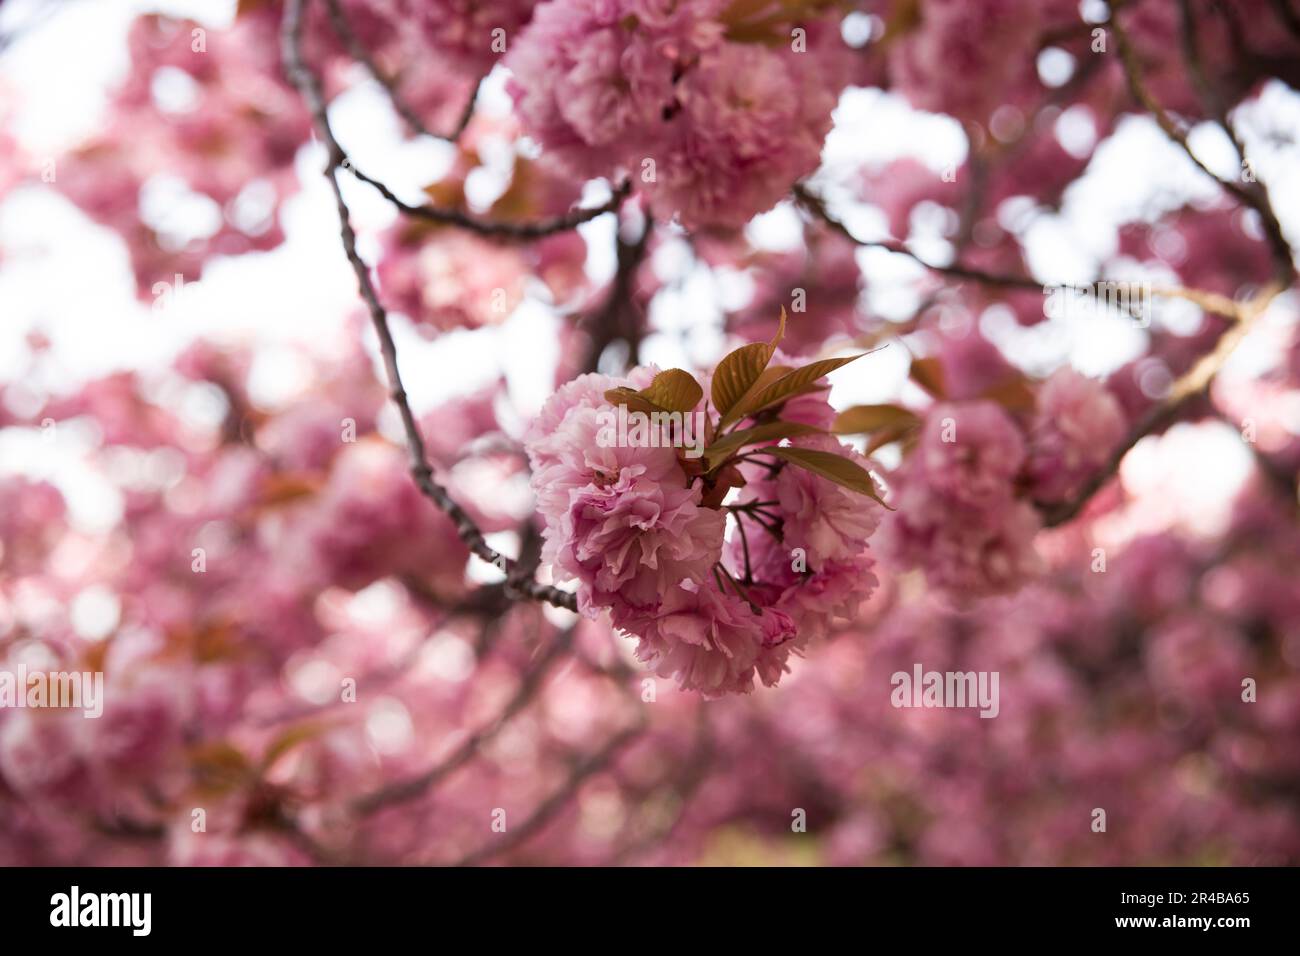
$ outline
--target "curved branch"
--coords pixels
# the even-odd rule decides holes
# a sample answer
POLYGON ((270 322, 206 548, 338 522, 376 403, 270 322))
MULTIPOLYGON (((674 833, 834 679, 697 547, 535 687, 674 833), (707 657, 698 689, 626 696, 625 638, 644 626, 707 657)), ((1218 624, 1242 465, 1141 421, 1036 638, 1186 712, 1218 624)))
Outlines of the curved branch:
POLYGON ((588 778, 606 768, 624 748, 644 732, 647 721, 643 718, 615 735, 597 752, 577 763, 563 783, 539 805, 525 821, 494 840, 456 861, 453 866, 475 866, 518 847, 540 831, 568 802, 588 778))
MULTIPOLYGON (((957 279, 974 281, 997 287, 1030 290, 1043 294, 1045 286, 1064 285, 1069 283, 1045 283, 1032 277, 998 274, 959 265, 942 266, 928 262, 897 240, 863 240, 854 235, 841 220, 831 214, 822 198, 814 194, 801 183, 792 188, 796 199, 821 220, 852 243, 864 248, 878 248, 893 253, 907 256, 928 270, 957 279)), ((1203 310, 1235 321, 1241 318, 1243 305, 1224 296, 1201 289, 1159 286, 1148 289, 1150 294, 1157 297, 1182 299, 1193 302, 1203 310)), ((1118 285, 1135 285, 1121 280, 1112 280, 1118 285)))
POLYGON ((340 150, 339 166, 358 180, 371 186, 402 213, 410 217, 443 225, 457 226, 485 236, 521 241, 533 240, 573 229, 604 214, 616 211, 631 191, 631 181, 626 181, 614 188, 610 197, 605 203, 595 207, 577 209, 553 218, 523 223, 483 219, 471 215, 461 210, 406 203, 381 181, 360 171, 340 150))
POLYGON ((924 259, 899 240, 863 240, 854 235, 842 221, 830 213, 823 198, 813 193, 802 183, 796 183, 791 190, 797 201, 824 223, 854 244, 864 248, 876 248, 907 257, 928 270, 962 280, 971 280, 998 287, 1032 290, 1042 293, 1043 283, 1031 277, 992 273, 958 264, 945 266, 934 264, 924 259))
POLYGON ((431 131, 398 91, 396 79, 387 77, 381 70, 369 52, 356 36, 338 0, 326 0, 332 28, 351 56, 367 70, 375 81, 386 91, 395 109, 413 132, 448 142, 457 142, 472 118, 482 78, 475 82, 474 87, 457 123, 450 133, 444 134, 431 131))
MULTIPOLYGON (((1113 2, 1110 15, 1104 23, 1114 31, 1119 55, 1130 90, 1135 100, 1150 113, 1166 136, 1185 153, 1197 168, 1214 181, 1226 192, 1259 215, 1276 269, 1275 278, 1284 285, 1289 283, 1295 271, 1293 254, 1273 208, 1265 185, 1260 181, 1253 190, 1241 183, 1223 178, 1212 171, 1191 148, 1187 132, 1178 125, 1145 85, 1137 55, 1126 30, 1119 21, 1116 6, 1113 2)), ((1194 82, 1199 80, 1199 62, 1193 34, 1184 39, 1185 53, 1194 82)), ((1241 142, 1223 110, 1212 106, 1212 111, 1220 114, 1219 122, 1244 160, 1244 154, 1241 142)), ((1183 30, 1192 31, 1191 25, 1185 22, 1183 30)))
POLYGON ((345 254, 357 278, 360 293, 367 306, 377 335, 390 389, 390 397, 398 409, 406 438, 411 473, 420 491, 451 519, 459 536, 472 553, 505 572, 512 591, 573 611, 577 610, 576 596, 555 587, 541 584, 532 579, 521 581, 512 580, 515 562, 489 546, 482 532, 467 513, 433 477, 422 437, 409 403, 399 370, 396 350, 387 315, 369 273, 356 248, 356 237, 337 176, 346 159, 329 123, 323 91, 318 77, 306 64, 301 54, 302 14, 307 0, 287 0, 281 34, 282 53, 288 77, 307 103, 315 127, 329 154, 325 174, 335 200, 345 254))
POLYGON ((473 758, 483 744, 490 740, 524 707, 531 701, 547 675, 551 667, 570 646, 574 630, 570 628, 560 633, 540 658, 536 660, 525 674, 516 691, 494 719, 467 737, 450 755, 422 773, 391 784, 355 800, 352 805, 354 811, 365 814, 418 797, 473 758))
POLYGON ((1124 457, 1143 437, 1162 430, 1172 424, 1189 401, 1205 392, 1218 372, 1241 341, 1249 332, 1258 318, 1282 289, 1275 284, 1237 308, 1237 320, 1221 335, 1214 348, 1176 380, 1165 398, 1146 412, 1118 447, 1112 451, 1104 465, 1091 475, 1072 498, 1055 504, 1037 503, 1044 517, 1044 527, 1054 527, 1067 523, 1080 513, 1094 494, 1116 474, 1124 457))

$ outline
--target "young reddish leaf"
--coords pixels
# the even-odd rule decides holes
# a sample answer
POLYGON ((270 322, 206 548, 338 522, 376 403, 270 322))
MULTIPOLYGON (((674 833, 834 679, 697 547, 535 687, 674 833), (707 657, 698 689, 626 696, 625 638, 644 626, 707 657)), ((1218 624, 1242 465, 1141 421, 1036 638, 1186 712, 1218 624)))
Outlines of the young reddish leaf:
POLYGON ((823 429, 800 423, 777 421, 763 424, 731 433, 715 444, 706 448, 704 454, 707 469, 712 469, 745 446, 762 442, 774 441, 811 433, 824 433, 823 429))
POLYGON ((310 741, 335 727, 340 726, 340 722, 316 721, 308 721, 288 728, 274 738, 268 746, 263 756, 260 767, 262 774, 271 769, 280 758, 299 745, 310 741))
POLYGON ((217 795, 227 793, 247 784, 254 774, 255 769, 243 752, 228 742, 219 740, 192 745, 188 754, 194 788, 204 795, 217 795))
POLYGON ((860 353, 853 356, 818 361, 790 372, 752 393, 742 402, 741 416, 753 414, 766 408, 784 401, 810 390, 817 380, 868 353, 860 353))
POLYGON ((620 386, 605 391, 604 398, 615 406, 623 405, 634 411, 649 413, 667 411, 648 399, 641 393, 624 386, 620 386))
POLYGON ((1036 401, 1034 394, 1023 377, 1016 375, 991 386, 982 393, 981 397, 995 402, 1012 412, 1028 412, 1034 409, 1036 401))
POLYGON ((718 427, 724 427, 736 419, 728 416, 761 379, 779 343, 783 337, 786 321, 786 313, 782 306, 777 332, 771 342, 746 345, 732 352, 722 359, 714 373, 711 386, 711 397, 714 407, 723 418, 718 427))
POLYGON ((304 497, 318 493, 324 485, 324 477, 313 473, 276 473, 268 476, 262 483, 262 493, 259 505, 265 508, 272 508, 299 500, 304 497))
POLYGON ((703 397, 702 387, 689 373, 681 369, 675 368, 663 371, 656 375, 649 387, 641 391, 639 395, 661 409, 678 412, 688 412, 693 410, 703 397))
POLYGON ((866 445, 863 453, 870 455, 880 448, 893 442, 900 440, 905 451, 915 444, 918 432, 914 425, 887 427, 873 433, 866 445))
POLYGON ((711 486, 706 485, 701 504, 705 507, 716 509, 720 507, 728 494, 732 489, 745 486, 746 480, 739 470, 735 465, 728 465, 719 471, 713 480, 711 486))
POLYGON ((854 406, 845 410, 836 417, 833 431, 838 434, 869 434, 885 429, 907 428, 919 423, 919 418, 911 411, 898 405, 888 404, 854 406))
POLYGON ((791 367, 785 366, 768 366, 753 384, 750 391, 751 395, 756 394, 792 371, 791 367))
POLYGON ((771 454, 856 492, 866 495, 893 511, 882 499, 871 475, 854 461, 832 452, 809 449, 777 446, 761 449, 764 454, 771 454))
POLYGON ((946 395, 942 366, 938 358, 932 357, 913 359, 909 372, 909 377, 934 398, 942 400, 946 395))
POLYGON ((237 0, 235 15, 237 19, 252 13, 258 9, 269 5, 270 0, 237 0))
POLYGON ((743 346, 724 357, 715 370, 711 385, 711 400, 718 412, 724 416, 732 409, 763 372, 773 353, 765 342, 743 346))

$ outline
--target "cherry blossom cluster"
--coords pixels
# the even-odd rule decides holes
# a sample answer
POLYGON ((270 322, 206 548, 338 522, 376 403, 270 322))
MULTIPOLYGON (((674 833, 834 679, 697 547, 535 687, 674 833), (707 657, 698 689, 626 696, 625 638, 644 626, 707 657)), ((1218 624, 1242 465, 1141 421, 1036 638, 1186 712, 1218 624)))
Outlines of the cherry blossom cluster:
POLYGON ((238 23, 224 35, 189 22, 151 14, 134 22, 129 39, 131 57, 137 67, 114 93, 105 127, 113 133, 89 141, 57 163, 52 183, 97 221, 112 227, 127 239, 140 296, 156 295, 155 284, 200 278, 203 263, 211 257, 274 249, 284 238, 278 215, 281 202, 298 189, 291 163, 310 129, 307 113, 280 76, 274 39, 252 22, 238 23), (177 197, 169 201, 166 215, 146 215, 148 190, 169 179, 177 197), (174 208, 182 199, 202 216, 178 217, 174 208))
POLYGON ((1033 413, 1020 423, 1003 405, 988 399, 938 403, 928 409, 913 448, 890 479, 898 511, 888 518, 890 555, 903 565, 923 567, 930 585, 963 598, 1014 591, 1035 575, 1039 565, 1033 542, 1043 523, 1037 506, 1063 502, 1101 467, 1126 430, 1127 421, 1117 400, 1100 384, 1068 368, 1057 372, 1039 388, 1033 413))
MULTIPOLYGON (((378 509, 407 516, 404 462, 372 429, 382 390, 358 355, 318 366, 313 390, 246 430, 186 425, 127 378, 36 410, 67 428, 94 421, 102 438, 96 464, 128 498, 118 526, 98 541, 75 527, 57 487, 23 478, 1 481, 0 668, 70 666, 104 655, 107 708, 98 722, 59 712, 0 711, 0 777, 4 782, 0 856, 6 863, 63 862, 284 865, 314 858, 267 819, 281 804, 307 809, 311 834, 374 860, 452 862, 482 839, 482 807, 541 804, 561 779, 574 737, 599 736, 628 705, 582 666, 557 673, 508 733, 430 797, 356 822, 350 834, 327 825, 341 801, 426 767, 422 739, 454 735, 494 712, 528 676, 540 618, 534 605, 516 605, 487 642, 470 619, 448 620, 442 608, 465 601, 464 586, 438 595, 443 563, 407 554, 378 509), (116 594, 122 619, 107 641, 78 633, 68 611, 87 587, 116 594), (113 462, 185 448, 181 473, 135 474, 113 462), (327 529, 348 538, 349 561, 328 561, 327 529), (339 442, 341 412, 357 413, 358 442, 339 442), (359 704, 339 700, 339 683, 359 677, 359 704), (321 545, 285 553, 284 535, 321 545), (205 548, 206 570, 193 572, 193 546, 205 548), (193 808, 206 809, 206 831, 193 829, 193 808)), ((1284 503, 1252 483, 1215 545, 1172 530, 1144 535, 1113 551, 1106 574, 1087 574, 1091 544, 1081 537, 1048 559, 1042 577, 1015 596, 956 607, 925 594, 909 596, 883 568, 871 601, 777 690, 786 721, 739 695, 709 704, 715 769, 685 803, 670 836, 644 842, 659 802, 687 787, 698 750, 696 694, 659 693, 653 728, 584 797, 612 816, 595 836, 584 812, 565 813, 512 859, 599 863, 621 858, 660 863, 730 862, 741 849, 717 842, 717 826, 743 829, 745 859, 789 863, 789 806, 815 806, 813 859, 831 863, 1005 864, 1211 858, 1230 863, 1288 862, 1300 848, 1286 783, 1299 767, 1300 685, 1263 636, 1294 633, 1300 613, 1288 575, 1299 544, 1284 503), (883 676, 919 659, 935 667, 999 669, 1005 698, 995 734, 970 721, 891 709, 883 676), (1079 807, 1107 806, 1111 829, 1104 841, 1079 824, 1079 807), (1271 687, 1255 706, 1240 702, 1243 673, 1271 687)), ((474 443, 501 433, 484 395, 431 411, 425 429, 441 476, 481 460, 474 443)), ((752 468, 758 501, 784 497, 785 524, 813 553, 832 554, 859 531, 798 520, 804 471, 752 468)), ((232 410, 246 406, 247 356, 201 347, 181 358, 183 379, 224 390, 232 410)), ((505 528, 521 517, 492 511, 494 494, 467 480, 456 489, 487 528, 505 528)), ((584 620, 575 646, 599 662, 612 653, 607 628, 584 620)), ((820 395, 784 412, 802 422, 828 421, 820 395)), ((776 539, 758 530, 749 540, 756 579, 767 580, 758 551, 776 539)), ((821 607, 807 581, 788 594, 785 610, 806 627, 789 598, 821 607)), ((871 500, 853 492, 839 516, 879 513, 871 500)), ((446 527, 438 538, 449 568, 466 559, 446 527)), ((648 386, 654 376, 644 371, 610 386, 648 386)), ((732 565, 735 540, 723 542, 723 562, 732 565)))
POLYGON ((194 341, 175 357, 81 377, 64 327, 14 336, 0 378, 0 672, 88 670, 105 676, 104 714, 0 707, 0 864, 729 864, 1294 864, 1300 860, 1300 681, 1296 676, 1300 356, 1293 255, 1268 230, 1278 136, 1300 86, 1300 29, 1278 0, 1094 3, 1065 0, 894 0, 857 6, 810 0, 243 0, 229 29, 145 14, 128 34, 128 68, 93 136, 48 163, 16 122, 28 89, 0 89, 0 278, 22 320, 26 262, 20 190, 56 190, 121 238, 140 296, 222 258, 237 284, 249 254, 280 245, 283 202, 328 162, 346 205, 369 193, 337 100, 355 89, 392 99, 394 128, 448 140, 450 163, 402 196, 389 228, 355 216, 357 280, 378 290, 335 331, 294 349, 297 384, 269 390, 263 346, 194 341), (1195 157, 1206 135, 1222 149, 1198 193, 1161 180, 1140 203, 1086 217, 1097 279, 1137 276, 1188 295, 1143 317, 1129 355, 1101 379, 1073 370, 1039 280, 1059 279, 1038 228, 1067 229, 1136 127, 1195 157), (428 403, 423 377, 541 310, 555 339, 554 392, 540 412, 511 355, 477 392, 428 403), (837 100, 844 111, 934 111, 959 121, 966 159, 943 171, 915 144, 821 154, 837 100), (889 673, 925 668, 1000 674, 999 716, 891 707, 889 673), (1220 449, 1240 482, 1184 502, 1186 476, 1159 474, 1166 448, 1220 449), (1173 402, 1174 384, 1248 324, 1241 308, 1274 287, 1240 362, 1173 402), (335 149, 282 62, 286 11, 303 11, 301 53, 344 145, 335 149), (825 376, 856 353, 889 345, 836 381, 881 390, 878 405, 831 406, 825 376), (593 229, 493 230, 560 219, 613 193, 593 229), (403 355, 375 354, 374 311, 390 320, 403 355), (747 223, 780 202, 781 242, 747 223), (646 364, 680 345, 696 375, 646 364), (170 229, 179 202, 204 213, 206 228, 170 229), (405 351, 410 332, 456 339, 405 351), (791 807, 806 809, 808 830, 791 839, 791 807), (509 813, 508 833, 487 830, 492 807, 509 813), (1094 807, 1110 814, 1105 835, 1087 827, 1094 807), (383 382, 388 358, 408 380, 383 382))
POLYGON ((721 2, 669 3, 659 0, 552 0, 542 4, 504 62, 513 72, 512 89, 525 130, 543 145, 546 156, 578 176, 630 174, 660 217, 679 217, 685 226, 738 225, 782 199, 793 182, 815 170, 839 92, 847 82, 851 53, 817 3, 794 4, 790 17, 773 20, 766 9, 753 20, 744 15, 750 5, 721 2))
POLYGON ((867 544, 882 511, 868 472, 870 463, 829 434, 835 416, 816 381, 843 359, 797 369, 769 365, 776 344, 745 347, 728 357, 712 375, 710 399, 686 372, 636 369, 625 380, 591 373, 564 385, 545 405, 530 431, 527 446, 539 511, 545 521, 543 557, 559 582, 577 582, 579 608, 590 617, 607 611, 613 625, 638 637, 637 657, 663 676, 710 695, 751 690, 755 676, 770 687, 784 674, 788 657, 827 632, 836 617, 851 617, 875 585, 867 544), (651 416, 675 414, 698 422, 709 441, 692 450, 650 434, 620 433, 610 425, 615 403, 628 400, 651 416))

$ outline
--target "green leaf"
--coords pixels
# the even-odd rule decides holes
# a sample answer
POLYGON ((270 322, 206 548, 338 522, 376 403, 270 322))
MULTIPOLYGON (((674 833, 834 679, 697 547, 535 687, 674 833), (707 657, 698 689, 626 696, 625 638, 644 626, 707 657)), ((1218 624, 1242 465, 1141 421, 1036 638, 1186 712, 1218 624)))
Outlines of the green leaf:
POLYGON ((891 404, 873 404, 856 406, 846 409, 836 417, 833 431, 838 434, 869 434, 885 429, 907 428, 918 424, 920 420, 913 412, 900 406, 891 404))
POLYGON ((744 400, 741 417, 754 414, 764 409, 816 389, 817 380, 837 369, 869 353, 860 353, 853 356, 818 361, 790 372, 759 389, 744 400))
POLYGON ((814 433, 824 433, 823 429, 800 423, 777 421, 734 432, 705 449, 704 454, 706 469, 711 470, 745 446, 762 442, 774 441, 814 433))
POLYGON ((730 353, 720 361, 714 373, 711 386, 711 397, 714 407, 722 417, 719 426, 720 430, 737 419, 730 415, 760 380, 785 333, 786 313, 782 306, 777 333, 771 342, 746 345, 730 353))
POLYGON ((703 389, 689 373, 681 369, 674 368, 658 373, 654 378, 650 386, 639 393, 644 398, 660 408, 681 413, 692 411, 703 397, 703 389))
POLYGON ((817 450, 791 447, 774 446, 760 450, 766 454, 771 454, 856 492, 869 496, 890 510, 894 510, 887 505, 881 497, 874 481, 869 473, 855 462, 839 454, 817 450))

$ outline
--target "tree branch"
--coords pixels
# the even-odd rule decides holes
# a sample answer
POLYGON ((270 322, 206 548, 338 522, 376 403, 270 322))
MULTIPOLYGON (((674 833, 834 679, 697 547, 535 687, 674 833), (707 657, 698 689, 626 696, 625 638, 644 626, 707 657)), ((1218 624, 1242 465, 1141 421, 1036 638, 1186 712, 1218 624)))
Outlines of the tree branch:
POLYGON ((562 784, 537 807, 523 823, 455 862, 454 866, 474 866, 514 849, 528 840, 545 826, 568 802, 586 780, 606 767, 626 746, 643 733, 647 721, 643 719, 619 732, 594 754, 579 761, 562 784))
POLYGON ((1254 323, 1281 290, 1280 286, 1274 285, 1237 307, 1237 319, 1220 337, 1214 348, 1177 379, 1164 399, 1146 412, 1120 445, 1112 451, 1105 464, 1090 476, 1073 497, 1057 504, 1036 503, 1044 516, 1044 526, 1054 527, 1067 523, 1079 514, 1093 495, 1115 475, 1124 457, 1143 437, 1161 430, 1171 425, 1189 401, 1205 392, 1215 376, 1244 337, 1249 333, 1254 323))
POLYGON ((579 322, 579 328, 586 326, 590 341, 584 371, 591 372, 597 371, 600 357, 608 346, 621 339, 628 343, 629 361, 635 364, 635 357, 639 348, 640 330, 633 309, 634 283, 637 271, 645 258, 654 223, 647 217, 643 230, 635 240, 627 241, 616 235, 615 241, 616 269, 607 294, 599 310, 579 322))
MULTIPOLYGON (((528 241, 573 229, 606 213, 615 211, 631 191, 631 182, 627 181, 615 187, 609 200, 597 207, 573 210, 562 215, 534 222, 520 223, 482 219, 458 209, 439 208, 430 204, 415 205, 403 201, 383 182, 361 171, 334 140, 331 147, 339 153, 336 168, 342 168, 359 180, 371 186, 406 216, 439 224, 457 226, 481 235, 515 241, 528 241)), ((386 77, 353 32, 338 0, 325 0, 333 29, 354 59, 361 63, 388 94, 395 109, 411 129, 418 133, 449 142, 457 141, 472 117, 480 79, 457 125, 450 134, 431 132, 398 91, 395 82, 386 77)), ((303 66, 300 50, 296 63, 303 66)))
POLYGON ((326 0, 332 28, 353 59, 362 64, 376 82, 385 89, 395 109, 414 133, 453 143, 459 139, 472 118, 482 78, 475 82, 474 87, 457 123, 451 132, 444 134, 431 131, 398 91, 396 79, 389 78, 382 72, 369 52, 356 36, 338 0, 326 0))
MULTIPOLYGON (((1218 176, 1198 157, 1189 144, 1187 132, 1180 127, 1146 87, 1136 52, 1113 4, 1106 24, 1114 33, 1120 58, 1130 90, 1136 101, 1151 114, 1165 135, 1185 153, 1196 167, 1233 197, 1259 215, 1276 268, 1275 276, 1282 285, 1289 284, 1294 273, 1293 254, 1269 199, 1266 187, 1261 183, 1256 183, 1256 189, 1248 189, 1244 184, 1218 176)), ((1198 78, 1198 63, 1194 35, 1183 40, 1194 82, 1203 82, 1203 76, 1198 78)), ((1243 147, 1224 111, 1211 105, 1211 110, 1221 115, 1220 122, 1241 155, 1243 147)), ((1184 30, 1191 30, 1190 21, 1184 21, 1184 30)))
MULTIPOLYGON (((930 263, 896 240, 863 240, 854 235, 841 220, 834 216, 827 208, 824 199, 814 194, 800 182, 792 188, 796 199, 827 225, 856 245, 866 248, 876 248, 906 256, 931 271, 957 279, 974 281, 996 287, 1027 290, 1043 293, 1046 283, 1032 277, 997 274, 959 265, 942 266, 930 263)), ((1235 320, 1240 317, 1242 305, 1224 296, 1206 290, 1160 286, 1149 289, 1153 296, 1184 299, 1195 303, 1205 311, 1235 320)), ((1138 284, 1114 280, 1116 285, 1134 285, 1138 284)))
POLYGON ((958 264, 944 266, 931 263, 921 257, 899 240, 863 240, 854 235, 842 221, 830 213, 823 198, 813 193, 802 183, 796 183, 791 190, 797 201, 820 220, 854 244, 864 248, 876 248, 907 257, 928 270, 957 279, 971 280, 998 287, 1031 290, 1042 293, 1043 283, 1031 277, 991 273, 958 264))
POLYGON ((631 191, 631 181, 625 181, 613 189, 610 199, 597 207, 579 208, 553 218, 523 223, 478 218, 458 209, 441 208, 429 204, 415 205, 402 200, 383 182, 359 170, 340 148, 339 167, 350 173, 356 179, 373 187, 403 214, 409 217, 439 224, 457 226, 485 236, 514 241, 528 241, 571 230, 604 214, 616 211, 631 191))
POLYGON ((571 645, 573 630, 571 626, 559 634, 540 658, 535 661, 525 674, 516 691, 493 720, 466 738, 456 750, 428 770, 407 779, 396 782, 355 800, 351 806, 356 813, 365 814, 418 797, 473 758, 481 746, 492 738, 522 709, 530 702, 548 674, 550 668, 571 645))
MULTIPOLYGON (((1128 451, 1146 435, 1162 430, 1171 424, 1189 401, 1205 392, 1219 370, 1274 298, 1289 284, 1295 273, 1292 251, 1275 214, 1266 186, 1260 182, 1255 190, 1214 174, 1192 150, 1186 134, 1144 85, 1136 52, 1117 15, 1118 4, 1113 4, 1107 23, 1115 33, 1119 55, 1133 96, 1144 109, 1151 113, 1166 136, 1183 150, 1194 164, 1228 193, 1259 214, 1276 268, 1275 281, 1247 302, 1239 303, 1220 295, 1199 290, 1166 288, 1153 290, 1154 294, 1187 299, 1206 311, 1230 318, 1233 322, 1221 336, 1215 346, 1175 382, 1167 396, 1142 417, 1120 446, 1113 450, 1103 467, 1092 475, 1072 498, 1053 505, 1039 504, 1047 528, 1069 522, 1080 513, 1094 494, 1115 474, 1128 451)), ((1188 69, 1217 121, 1244 162, 1245 156, 1243 144, 1222 103, 1216 98, 1204 72, 1196 42, 1194 18, 1188 0, 1180 0, 1183 50, 1188 69)))
MULTIPOLYGON (((390 389, 390 397, 398 409, 404 430, 412 475, 419 489, 452 520, 459 536, 472 553, 502 570, 510 578, 515 563, 488 545, 483 534, 468 514, 434 478, 421 435, 400 375, 396 350, 387 316, 366 266, 356 249, 356 237, 336 173, 346 160, 329 123, 324 95, 319 79, 302 58, 301 49, 303 10, 308 0, 287 0, 281 31, 282 54, 289 79, 302 95, 310 111, 317 133, 327 149, 328 157, 325 174, 335 200, 345 254, 357 278, 360 293, 367 306, 377 335, 390 389)), ((577 610, 576 595, 530 580, 512 584, 512 591, 573 611, 577 610)))

